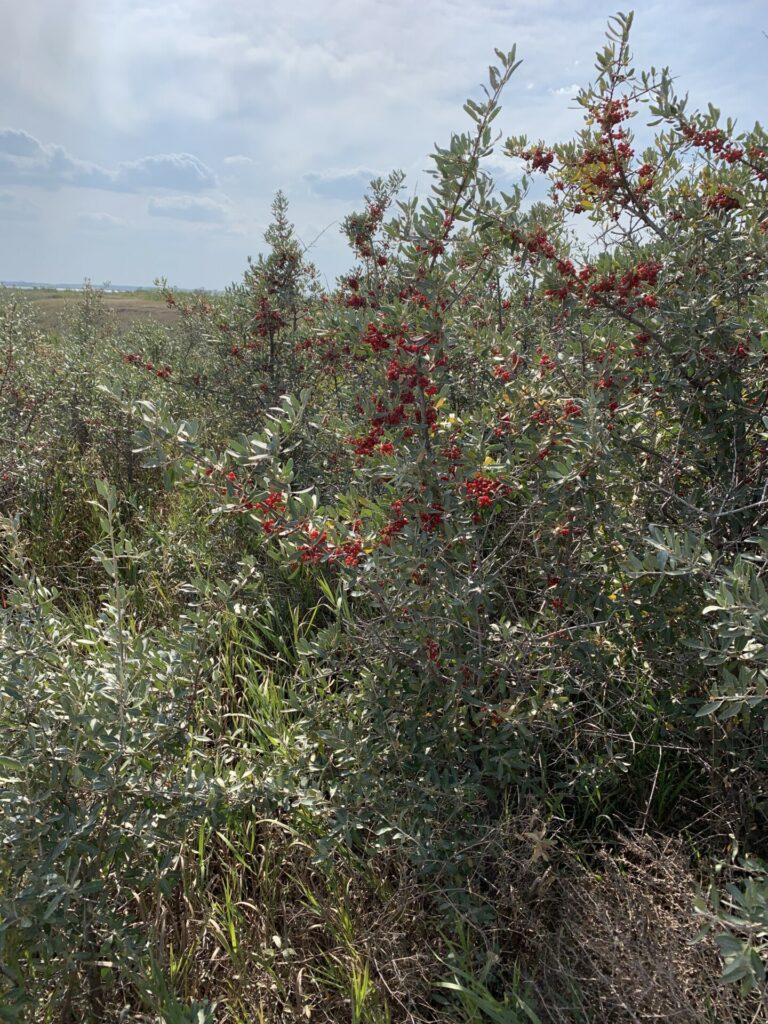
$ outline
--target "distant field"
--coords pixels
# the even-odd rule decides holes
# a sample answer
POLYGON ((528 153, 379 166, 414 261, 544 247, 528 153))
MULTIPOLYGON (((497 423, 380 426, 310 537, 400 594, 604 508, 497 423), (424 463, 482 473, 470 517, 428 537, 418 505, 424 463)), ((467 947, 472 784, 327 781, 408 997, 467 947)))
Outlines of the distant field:
MULTIPOLYGON (((167 306, 161 295, 145 291, 104 295, 104 304, 115 315, 122 326, 127 326, 137 320, 148 320, 153 319, 165 324, 174 324, 178 322, 179 316, 176 310, 167 306)), ((57 328, 61 315, 67 307, 78 301, 81 293, 74 291, 57 291, 53 289, 33 289, 24 291, 25 297, 31 300, 39 308, 45 325, 50 328, 57 328)))

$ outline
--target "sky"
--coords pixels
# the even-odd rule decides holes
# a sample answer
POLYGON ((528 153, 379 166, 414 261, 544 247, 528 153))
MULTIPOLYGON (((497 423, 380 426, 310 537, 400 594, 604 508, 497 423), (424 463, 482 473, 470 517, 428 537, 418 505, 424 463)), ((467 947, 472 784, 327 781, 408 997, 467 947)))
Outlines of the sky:
MULTIPOLYGON (((344 216, 360 207, 369 179, 398 168, 406 173, 406 195, 424 195, 430 188, 429 153, 471 124, 461 108, 467 97, 478 99, 496 48, 516 48, 523 61, 503 96, 502 135, 524 134, 551 142, 566 141, 581 122, 572 97, 592 80, 595 51, 603 46, 607 20, 618 8, 598 0, 209 0, 143 3, 139 0, 0 0, 0 281, 81 282, 145 285, 162 276, 177 287, 221 288, 241 278, 249 257, 265 250, 263 239, 276 189, 286 192, 297 234, 329 284, 353 262, 339 229, 344 216)), ((768 120, 762 101, 768 91, 768 0, 635 0, 632 47, 637 68, 669 67, 693 108, 712 102, 746 129, 768 120)), ((502 188, 520 172, 513 162, 498 157, 492 164, 502 188)))

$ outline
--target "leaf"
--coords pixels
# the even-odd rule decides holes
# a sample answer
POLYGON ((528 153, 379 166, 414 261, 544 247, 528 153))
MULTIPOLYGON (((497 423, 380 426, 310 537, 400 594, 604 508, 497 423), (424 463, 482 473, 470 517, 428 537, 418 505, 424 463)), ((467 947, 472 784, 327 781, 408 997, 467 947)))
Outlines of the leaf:
POLYGON ((723 699, 719 699, 706 704, 697 711, 695 717, 705 717, 717 711, 722 707, 723 699))
POLYGON ((722 722, 729 720, 740 714, 743 708, 742 702, 738 700, 733 700, 728 702, 728 704, 724 710, 718 715, 718 720, 722 722))

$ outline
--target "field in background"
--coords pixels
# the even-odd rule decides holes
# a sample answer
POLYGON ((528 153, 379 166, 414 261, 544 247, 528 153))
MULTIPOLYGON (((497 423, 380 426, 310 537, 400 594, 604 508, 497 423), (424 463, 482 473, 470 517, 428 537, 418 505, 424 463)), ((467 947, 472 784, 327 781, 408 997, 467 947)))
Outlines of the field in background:
MULTIPOLYGON (((115 317, 120 327, 127 327, 137 321, 155 321, 163 324, 172 325, 178 323, 178 314, 176 310, 167 306, 161 293, 144 290, 114 294, 105 293, 103 297, 103 303, 107 312, 115 317)), ((22 292, 39 313, 45 328, 56 330, 59 326, 61 318, 68 306, 77 301, 80 295, 79 291, 60 291, 52 289, 26 289, 22 292)))

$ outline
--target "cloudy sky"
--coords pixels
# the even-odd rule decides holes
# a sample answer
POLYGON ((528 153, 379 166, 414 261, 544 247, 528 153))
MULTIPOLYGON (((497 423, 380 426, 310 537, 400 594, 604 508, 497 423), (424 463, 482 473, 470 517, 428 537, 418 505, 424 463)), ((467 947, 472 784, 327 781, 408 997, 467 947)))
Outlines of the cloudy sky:
MULTIPOLYGON (((168 3, 133 0, 0 0, 0 280, 17 280, 145 284, 161 274, 180 287, 221 287, 240 277, 248 256, 261 252, 271 197, 279 187, 287 193, 297 231, 317 265, 330 280, 348 264, 338 222, 357 207, 370 177, 402 168, 412 194, 428 190, 429 152, 466 125, 462 105, 467 96, 477 97, 495 46, 507 50, 515 43, 524 62, 505 93, 501 131, 562 141, 579 124, 572 93, 591 79, 594 51, 602 45, 606 20, 618 8, 601 0, 259 0, 178 0, 168 3)), ((762 101, 768 91, 768 3, 764 0, 635 0, 634 51, 638 67, 669 66, 695 106, 711 101, 746 127, 768 120, 762 101)), ((499 161, 500 175, 514 175, 516 169, 499 161)))

